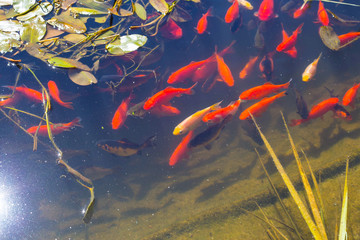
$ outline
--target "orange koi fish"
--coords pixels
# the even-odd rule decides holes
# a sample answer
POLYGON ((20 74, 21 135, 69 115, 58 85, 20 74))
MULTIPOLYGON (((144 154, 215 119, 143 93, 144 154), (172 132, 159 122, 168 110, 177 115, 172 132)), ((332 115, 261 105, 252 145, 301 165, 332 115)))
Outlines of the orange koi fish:
POLYGON ((284 84, 276 85, 270 82, 266 82, 266 83, 260 86, 254 87, 245 91, 244 92, 240 94, 239 98, 243 100, 254 100, 263 98, 273 93, 277 93, 284 89, 288 89, 289 86, 292 80, 291 78, 288 82, 284 84))
POLYGON ((321 24, 325 26, 328 26, 329 24, 329 19, 326 9, 324 7, 323 3, 319 0, 318 11, 317 16, 318 14, 318 19, 321 24))
POLYGON ((200 126, 201 123, 204 116, 210 112, 216 110, 218 110, 220 107, 220 102, 217 103, 204 109, 200 110, 188 117, 175 127, 174 132, 173 130, 173 135, 181 135, 187 133, 187 132, 195 129, 200 126))
POLYGON ((254 15, 259 18, 260 21, 268 21, 278 16, 274 14, 274 1, 272 0, 263 0, 261 4, 260 5, 258 12, 255 12, 254 15))
MULTIPOLYGON (((41 103, 43 100, 43 98, 42 93, 36 90, 29 88, 28 88, 24 86, 19 86, 21 87, 17 87, 16 86, 15 91, 20 93, 24 96, 30 100, 31 100, 37 103, 41 103)), ((13 90, 14 88, 13 86, 6 86, 9 88, 13 90)))
POLYGON ((233 2, 231 6, 229 7, 225 16, 225 21, 226 23, 230 23, 234 21, 239 15, 239 4, 237 0, 233 0, 233 2))
MULTIPOLYGON (((284 51, 284 53, 288 54, 290 57, 295 58, 297 57, 297 50, 294 45, 291 49, 284 51)), ((289 37, 285 30, 284 29, 283 24, 281 24, 282 26, 282 30, 283 42, 287 40, 289 37)))
POLYGON ((149 110, 155 106, 158 105, 170 105, 168 104, 171 99, 175 97, 180 97, 184 94, 190 95, 194 94, 194 90, 193 89, 197 84, 196 82, 194 85, 189 88, 180 88, 168 87, 163 90, 162 90, 155 94, 146 101, 143 106, 144 110, 149 110))
MULTIPOLYGON (((53 135, 56 135, 61 133, 65 131, 70 131, 70 129, 77 126, 80 127, 84 127, 80 124, 81 118, 77 117, 72 121, 68 123, 63 123, 51 124, 50 127, 51 130, 53 135)), ((39 127, 38 134, 40 136, 48 136, 47 125, 42 125, 39 127)), ((27 131, 31 134, 35 134, 35 133, 37 130, 38 126, 33 126, 27 129, 27 131)))
POLYGON ((303 23, 298 26, 298 27, 293 33, 292 35, 284 40, 277 46, 276 50, 279 52, 284 52, 290 50, 295 46, 297 39, 298 34, 301 33, 302 28, 303 24, 303 23))
POLYGON ((340 46, 342 47, 356 40, 360 37, 360 32, 351 32, 341 35, 338 36, 338 37, 340 41, 340 46))
POLYGON ((272 74, 274 69, 273 56, 275 53, 276 52, 271 52, 267 54, 262 58, 262 59, 259 64, 259 70, 261 71, 263 79, 264 77, 266 81, 271 81, 272 79, 272 74))
POLYGON ((250 58, 248 62, 242 70, 240 71, 239 76, 240 79, 244 79, 251 73, 256 62, 258 58, 258 56, 254 57, 250 57, 250 58))
POLYGON ((72 105, 72 102, 64 102, 61 100, 59 94, 60 96, 59 90, 55 82, 51 80, 49 81, 48 82, 48 87, 50 96, 60 105, 67 108, 72 109, 74 109, 72 105))
POLYGON ((167 21, 159 30, 160 32, 163 37, 174 40, 174 39, 178 39, 182 37, 183 33, 182 28, 181 28, 177 25, 175 21, 170 18, 169 17, 167 21))
POLYGON ((338 104, 339 100, 338 98, 334 97, 333 97, 323 101, 312 107, 307 118, 305 119, 295 119, 291 120, 290 126, 296 126, 315 118, 321 117, 326 113, 331 110, 333 111, 335 106, 338 104))
POLYGON ((202 34, 206 31, 208 22, 207 19, 207 17, 212 16, 211 14, 212 8, 209 8, 207 12, 204 14, 203 15, 199 20, 197 24, 196 31, 197 29, 198 34, 202 34))
POLYGON ((339 118, 346 120, 352 120, 352 117, 350 113, 342 106, 338 104, 336 104, 333 111, 334 113, 334 117, 339 118))
POLYGON ((7 106, 14 106, 20 99, 21 98, 20 95, 15 93, 12 97, 4 99, 0 99, 0 107, 7 106))
POLYGON ((166 105, 160 104, 162 105, 157 105, 151 109, 150 108, 150 113, 155 116, 160 117, 175 116, 180 114, 181 113, 179 109, 170 105, 166 105))
POLYGON ((241 99, 239 99, 237 100, 232 102, 227 106, 214 111, 207 114, 202 118, 203 122, 212 123, 216 123, 216 124, 221 122, 227 117, 231 115, 234 116, 237 111, 240 105, 241 101, 241 99))
MULTIPOLYGON (((231 71, 224 61, 224 59, 216 53, 215 54, 215 55, 217 63, 217 68, 220 76, 223 81, 230 87, 232 87, 234 84, 234 80, 231 71)), ((235 2, 237 2, 236 0, 235 2)))
POLYGON ((271 97, 267 97, 249 107, 240 114, 239 119, 242 120, 251 119, 251 117, 250 112, 254 117, 258 117, 262 115, 261 114, 267 110, 268 108, 276 99, 286 96, 286 91, 284 91, 280 93, 271 97))
POLYGON ((187 79, 191 78, 197 69, 204 65, 207 61, 210 61, 207 59, 204 60, 196 62, 193 61, 189 64, 172 73, 169 77, 167 81, 167 83, 172 84, 183 82, 187 79))
POLYGON ((126 120, 127 116, 127 112, 129 108, 129 104, 130 102, 133 98, 134 97, 132 93, 131 93, 129 97, 123 100, 115 112, 114 116, 113 116, 111 124, 112 124, 112 129, 116 130, 123 126, 126 120))
POLYGON ((360 83, 356 84, 354 84, 345 94, 342 100, 342 105, 347 106, 349 105, 350 106, 353 108, 354 108, 354 104, 358 90, 360 86, 360 83))
POLYGON ((170 166, 174 166, 177 162, 185 158, 188 158, 189 156, 190 149, 189 149, 188 145, 193 136, 193 131, 190 131, 182 140, 178 146, 176 148, 172 154, 170 158, 169 163, 170 166))
POLYGON ((315 59, 312 63, 308 65, 302 75, 302 81, 306 82, 312 79, 315 75, 317 70, 317 66, 320 58, 321 58, 322 54, 321 52, 317 59, 315 59))
POLYGON ((293 18, 296 19, 302 17, 309 8, 310 6, 310 4, 311 3, 307 2, 304 4, 298 9, 293 13, 293 18))

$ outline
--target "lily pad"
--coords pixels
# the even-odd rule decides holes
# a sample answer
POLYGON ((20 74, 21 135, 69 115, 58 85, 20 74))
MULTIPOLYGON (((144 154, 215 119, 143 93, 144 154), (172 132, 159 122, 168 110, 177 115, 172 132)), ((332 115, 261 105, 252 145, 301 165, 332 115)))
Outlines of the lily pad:
POLYGON ((0 53, 5 53, 11 51, 13 47, 20 47, 20 36, 18 32, 6 32, 0 31, 0 53))
POLYGON ((18 13, 22 13, 28 10, 34 5, 36 1, 34 0, 13 0, 13 6, 14 10, 18 13))
POLYGON ((26 21, 34 17, 39 16, 44 16, 48 14, 52 11, 53 7, 51 3, 47 2, 42 2, 39 4, 33 9, 27 13, 23 15, 22 15, 15 17, 20 21, 26 21))
POLYGON ((68 74, 70 79, 75 83, 82 86, 86 86, 92 84, 96 84, 97 82, 97 80, 93 74, 87 71, 83 71, 78 69, 69 69, 68 74))
POLYGON ((49 53, 47 49, 42 48, 37 44, 29 43, 25 45, 25 49, 28 53, 30 55, 41 60, 46 62, 47 60, 48 59, 54 57, 55 55, 51 53, 49 53))
POLYGON ((131 35, 121 36, 121 37, 106 45, 106 48, 109 52, 110 53, 114 55, 123 55, 127 53, 132 52, 143 46, 147 41, 147 37, 142 35, 137 34, 133 34, 131 35))
POLYGON ((65 36, 64 35, 64 40, 65 40, 72 43, 76 43, 82 41, 86 38, 86 36, 82 34, 69 34, 65 36))
POLYGON ((141 4, 137 3, 136 3, 133 5, 134 9, 134 10, 137 15, 140 19, 145 20, 147 19, 147 14, 145 9, 141 4))
POLYGON ((44 19, 40 16, 33 18, 23 23, 23 27, 20 32, 21 40, 26 42, 35 43, 42 39, 45 35, 46 31, 46 23, 44 19))
POLYGON ((76 60, 67 58, 59 57, 53 57, 49 59, 48 58, 48 63, 56 67, 67 68, 75 68, 87 71, 90 71, 90 68, 84 64, 76 60))
POLYGON ((0 31, 12 32, 16 31, 20 31, 22 27, 22 24, 19 22, 15 20, 3 20, 5 21, 0 21, 0 31))
POLYGON ((69 33, 83 33, 87 30, 85 25, 83 21, 76 19, 71 16, 69 11, 65 12, 64 12, 59 15, 55 16, 47 21, 47 23, 61 30, 63 30, 69 33))
POLYGON ((333 50, 337 51, 340 47, 340 41, 337 35, 331 26, 321 26, 319 29, 319 34, 321 39, 325 46, 326 46, 332 50, 333 50))
POLYGON ((169 12, 169 6, 165 0, 149 0, 149 3, 159 12, 160 12, 165 15, 166 14, 169 12))

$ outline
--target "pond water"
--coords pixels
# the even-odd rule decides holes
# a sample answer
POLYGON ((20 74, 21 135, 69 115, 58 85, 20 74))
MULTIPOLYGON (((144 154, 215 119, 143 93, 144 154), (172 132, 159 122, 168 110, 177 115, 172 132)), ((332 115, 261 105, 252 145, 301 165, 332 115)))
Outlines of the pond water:
MULTIPOLYGON (((198 138, 198 142, 183 143, 188 133, 173 135, 174 128, 187 117, 218 102, 223 108, 234 103, 245 90, 262 85, 291 83, 279 90, 270 92, 271 96, 287 91, 267 107, 252 113, 292 179, 299 184, 299 177, 280 112, 283 113, 297 147, 306 153, 313 170, 320 179, 328 216, 327 227, 331 240, 339 220, 346 159, 350 159, 349 180, 349 234, 352 239, 360 239, 358 194, 359 130, 360 105, 356 95, 349 106, 343 102, 344 95, 355 84, 360 84, 360 42, 356 40, 336 51, 325 46, 318 33, 323 23, 318 22, 318 2, 314 1, 301 18, 294 19, 292 13, 302 5, 301 1, 274 1, 274 11, 269 20, 261 20, 253 13, 265 11, 259 6, 272 1, 252 1, 253 10, 240 6, 240 14, 228 13, 235 18, 230 24, 223 19, 233 4, 225 0, 178 1, 162 16, 151 4, 161 10, 166 1, 137 1, 147 11, 147 21, 141 20, 140 6, 136 7, 139 16, 132 12, 130 1, 123 1, 120 12, 123 16, 108 15, 107 10, 113 3, 80 1, 74 1, 72 12, 79 11, 78 6, 105 12, 87 17, 81 14, 76 19, 85 23, 86 28, 77 41, 66 39, 74 29, 75 23, 63 31, 56 33, 50 23, 55 15, 54 10, 43 17, 47 33, 56 34, 35 40, 23 36, 9 51, 2 50, 6 58, 0 59, 1 95, 5 98, 1 101, 0 174, 0 239, 239 239, 273 239, 267 235, 268 226, 253 215, 262 216, 255 202, 273 219, 283 218, 278 200, 272 192, 255 150, 258 150, 270 175, 299 226, 303 239, 310 239, 310 233, 288 193, 251 119, 240 120, 239 115, 252 105, 263 100, 257 99, 242 100, 238 109, 229 114, 229 109, 224 109, 207 123, 203 122, 192 133, 192 139, 198 138), (125 55, 110 49, 110 44, 119 41, 118 36, 146 36, 146 41, 125 55), (113 117, 121 104, 123 113, 136 104, 145 101, 167 87, 189 88, 198 82, 191 90, 181 90, 156 98, 154 105, 145 110, 142 104, 127 116, 113 117), (300 93, 307 105, 310 116, 300 125, 292 127, 293 119, 301 119, 299 105, 296 100, 300 93), (312 107, 328 98, 338 98, 340 103, 315 116, 312 107), (302 81, 302 75, 306 67, 321 54, 316 73, 309 82, 302 81), (178 83, 170 84, 168 80, 170 75, 185 66, 190 74, 178 83), (285 50, 276 51, 277 46, 283 41, 282 25, 290 38, 298 27, 297 39, 287 41, 285 50), (252 56, 258 60, 245 78, 240 79, 239 74, 252 56), (198 21, 210 9, 206 31, 199 35, 198 21), (60 91, 61 100, 72 104, 61 103, 52 93, 49 81, 54 81, 60 91), (205 75, 195 81, 194 71, 210 64, 205 75), (50 92, 51 109, 46 109, 46 101, 40 83, 50 92), (193 70, 189 70, 192 63, 209 59, 193 70), (40 124, 35 151, 33 135, 40 124), (156 20, 149 27, 129 28, 156 20), (46 118, 52 131, 52 137, 47 133, 46 118), (89 195, 94 190, 95 201, 93 206, 89 195), (112 32, 98 32, 112 25, 112 32), (36 90, 40 96, 29 94, 30 89, 36 90), (227 68, 231 71, 234 84, 227 74, 227 68), (56 57, 62 57, 65 62, 53 61, 56 57), (18 85, 12 96, 11 86, 18 85), (159 32, 155 34, 157 21, 159 21, 159 32), (3 103, 15 98, 17 102, 3 103), (259 64, 266 67, 262 71, 259 64), (98 31, 97 35, 88 35, 98 31)), ((339 35, 359 31, 360 7, 323 2, 336 18, 329 13, 330 27, 339 35)), ((23 29, 26 24, 11 13, 13 5, 1 7, 2 24, 6 26, 8 20, 19 21, 23 29)), ((291 239, 298 239, 288 228, 286 234, 291 239)), ((25 30, 0 30, 2 32, 20 32, 25 30)), ((126 48, 122 39, 121 52, 126 48)), ((69 12, 62 9, 59 14, 69 12)))

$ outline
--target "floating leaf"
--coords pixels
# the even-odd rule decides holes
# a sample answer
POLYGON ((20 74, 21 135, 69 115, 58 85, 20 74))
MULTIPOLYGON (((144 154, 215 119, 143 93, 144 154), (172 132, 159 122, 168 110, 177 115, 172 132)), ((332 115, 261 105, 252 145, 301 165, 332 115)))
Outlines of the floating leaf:
POLYGON ((107 20, 107 16, 102 16, 104 17, 97 17, 95 18, 95 22, 101 24, 105 23, 107 20))
POLYGON ((5 21, 0 21, 0 31, 11 32, 16 31, 20 31, 22 27, 22 24, 17 21, 13 20, 3 20, 5 21))
POLYGON ((101 45, 109 43, 109 41, 111 41, 114 37, 115 33, 113 31, 109 30, 100 35, 95 39, 94 43, 97 47, 97 45, 101 45))
POLYGON ((135 2, 134 7, 135 12, 140 19, 145 20, 147 19, 147 14, 145 9, 141 4, 137 3, 136 4, 135 2))
POLYGON ((182 8, 178 6, 175 8, 174 8, 173 12, 172 12, 170 17, 175 21, 178 22, 187 22, 192 20, 192 17, 189 12, 188 12, 182 8))
POLYGON ((48 14, 52 11, 53 7, 51 3, 47 2, 42 2, 39 4, 33 9, 27 13, 23 15, 17 16, 16 18, 20 21, 26 21, 36 16, 43 16, 48 14))
POLYGON ((71 16, 69 11, 62 13, 59 15, 55 16, 47 21, 47 23, 53 26, 59 28, 57 29, 63 30, 70 33, 82 33, 86 32, 86 27, 84 23, 80 19, 76 19, 71 16))
POLYGON ((110 4, 106 3, 103 1, 85 0, 78 0, 76 3, 89 8, 94 9, 101 11, 106 12, 109 10, 107 9, 113 7, 110 4))
POLYGON ((25 49, 28 53, 30 55, 41 60, 46 62, 47 60, 47 59, 51 58, 55 56, 54 54, 48 52, 47 49, 41 48, 40 47, 38 44, 29 43, 25 45, 25 49))
POLYGON ((106 45, 106 48, 109 52, 110 53, 114 55, 122 55, 136 50, 147 42, 147 37, 142 35, 136 34, 131 34, 133 35, 129 35, 123 36, 106 45))
POLYGON ((63 38, 63 39, 72 43, 76 43, 82 41, 86 38, 86 36, 82 34, 69 34, 67 35, 63 38))
POLYGON ((68 74, 70 79, 75 83, 82 86, 86 86, 92 84, 96 84, 97 82, 97 80, 94 75, 89 72, 85 71, 82 71, 78 69, 69 69, 68 74))
POLYGON ((20 45, 20 37, 19 33, 15 32, 4 32, 0 31, 0 53, 5 53, 11 51, 12 47, 19 47, 20 45))
POLYGON ((158 11, 165 15, 169 12, 169 6, 165 0, 149 0, 149 3, 158 11))
POLYGON ((84 15, 100 15, 107 14, 107 11, 101 11, 94 9, 79 7, 70 7, 69 9, 71 13, 79 14, 84 15))
POLYGON ((337 35, 334 31, 332 27, 328 26, 321 26, 319 29, 319 34, 324 45, 331 49, 332 50, 338 50, 340 47, 340 41, 337 35))
POLYGON ((48 63, 56 67, 67 68, 76 68, 81 69, 86 71, 90 71, 90 68, 84 64, 76 60, 67 58, 59 57, 53 57, 49 59, 48 58, 48 63))
POLYGON ((44 19, 40 16, 33 18, 23 23, 23 27, 20 32, 21 40, 26 42, 35 43, 42 39, 44 36, 46 32, 46 23, 44 19))
POLYGON ((18 13, 22 13, 28 10, 35 4, 35 0, 13 0, 13 6, 14 10, 18 13))
POLYGON ((65 10, 65 11, 71 6, 78 1, 76 0, 62 0, 61 3, 61 9, 65 10))
POLYGON ((13 5, 13 0, 0 0, 0 6, 4 6, 13 5))

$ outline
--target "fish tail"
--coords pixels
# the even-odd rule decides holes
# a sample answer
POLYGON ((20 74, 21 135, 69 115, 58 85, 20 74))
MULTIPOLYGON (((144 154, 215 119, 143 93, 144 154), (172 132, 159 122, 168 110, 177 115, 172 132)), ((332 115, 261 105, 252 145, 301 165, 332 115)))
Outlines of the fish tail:
POLYGON ((212 14, 213 10, 213 7, 210 7, 207 12, 208 13, 206 13, 208 17, 210 16, 214 16, 212 14))
POLYGON ((74 107, 72 106, 72 102, 63 102, 61 105, 64 107, 74 110, 74 107))
POLYGON ((226 54, 235 52, 233 51, 235 50, 231 47, 236 43, 236 40, 235 40, 231 42, 229 46, 222 50, 219 54, 220 56, 224 56, 226 54))
POLYGON ((155 143, 154 142, 156 138, 156 135, 150 137, 142 144, 141 148, 151 147, 155 146, 155 143))
POLYGON ((219 105, 223 102, 221 101, 219 102, 218 102, 214 104, 211 106, 210 105, 210 110, 216 110, 222 107, 219 105))
POLYGON ((296 34, 300 34, 302 32, 302 28, 304 24, 305 23, 301 23, 295 31, 298 33, 296 34))
POLYGON ((197 82, 191 86, 188 90, 189 90, 188 93, 190 95, 196 94, 194 93, 196 92, 192 89, 199 83, 197 82))
POLYGON ((84 126, 80 124, 81 120, 81 119, 82 118, 79 117, 75 118, 72 122, 71 120, 70 124, 72 127, 78 126, 76 127, 82 127, 84 126))

